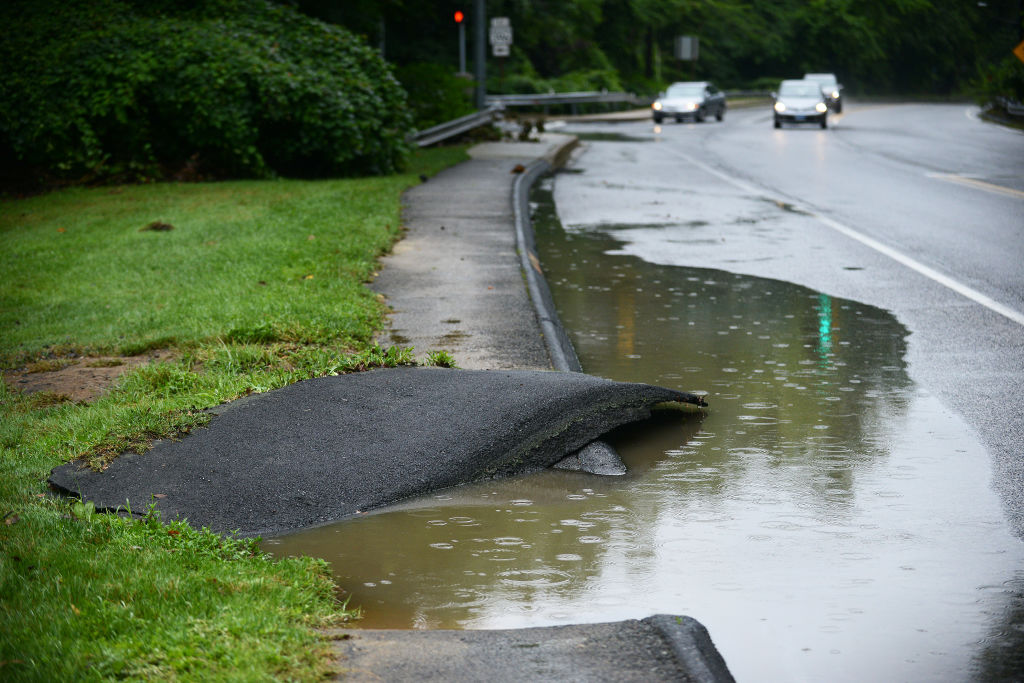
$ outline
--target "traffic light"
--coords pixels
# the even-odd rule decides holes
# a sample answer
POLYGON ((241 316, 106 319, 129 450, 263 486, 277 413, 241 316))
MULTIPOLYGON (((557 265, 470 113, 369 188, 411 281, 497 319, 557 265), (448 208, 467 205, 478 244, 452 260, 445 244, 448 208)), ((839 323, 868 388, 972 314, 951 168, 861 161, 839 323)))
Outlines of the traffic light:
POLYGON ((454 19, 457 24, 461 24, 464 20, 464 13, 457 9, 454 13, 454 19))

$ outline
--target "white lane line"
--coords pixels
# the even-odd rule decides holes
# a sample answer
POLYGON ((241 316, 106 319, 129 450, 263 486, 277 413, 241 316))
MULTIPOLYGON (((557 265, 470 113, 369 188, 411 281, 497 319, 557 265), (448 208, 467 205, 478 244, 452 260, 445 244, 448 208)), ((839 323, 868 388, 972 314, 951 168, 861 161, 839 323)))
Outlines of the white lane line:
MULTIPOLYGON (((964 284, 856 230, 827 217, 808 210, 795 204, 789 204, 795 208, 806 213, 832 229, 894 260, 941 285, 1019 324, 1024 326, 1024 314, 1019 312, 964 284)), ((764 193, 753 186, 730 176, 684 153, 672 150, 678 156, 684 159, 689 163, 749 194, 764 197, 764 193)))
POLYGON ((935 173, 926 173, 927 177, 954 183, 977 189, 995 194, 1012 197, 1020 199, 1024 199, 1024 191, 1018 190, 972 178, 968 176, 957 174, 935 173))
POLYGON ((1024 314, 1008 307, 998 302, 977 290, 959 282, 912 258, 900 252, 834 220, 824 216, 814 214, 819 221, 831 228, 867 246, 967 298, 1019 324, 1024 326, 1024 314))

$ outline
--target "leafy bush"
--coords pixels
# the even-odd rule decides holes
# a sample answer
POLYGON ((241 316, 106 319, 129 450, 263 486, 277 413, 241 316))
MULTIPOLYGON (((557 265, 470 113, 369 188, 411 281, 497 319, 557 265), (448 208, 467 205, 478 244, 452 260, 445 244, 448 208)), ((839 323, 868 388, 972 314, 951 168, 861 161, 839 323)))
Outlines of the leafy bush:
POLYGON ((978 103, 984 105, 991 104, 999 98, 1005 98, 1018 103, 1024 103, 1024 65, 1014 55, 1010 55, 998 63, 985 66, 979 70, 979 75, 973 84, 973 89, 978 103))
POLYGON ((421 130, 474 112, 475 108, 471 100, 471 94, 474 86, 473 81, 457 77, 450 69, 438 64, 419 62, 402 67, 397 70, 396 76, 407 91, 415 129, 421 130))
POLYGON ((392 172, 401 166, 408 151, 405 135, 411 125, 404 92, 379 54, 344 29, 303 16, 292 9, 262 0, 9 0, 0 7, 0 24, 5 25, 5 38, 0 44, 0 63, 5 64, 5 77, 0 85, 0 154, 8 176, 15 170, 75 181, 111 178, 138 179, 155 175, 265 177, 277 174, 305 177, 392 172))

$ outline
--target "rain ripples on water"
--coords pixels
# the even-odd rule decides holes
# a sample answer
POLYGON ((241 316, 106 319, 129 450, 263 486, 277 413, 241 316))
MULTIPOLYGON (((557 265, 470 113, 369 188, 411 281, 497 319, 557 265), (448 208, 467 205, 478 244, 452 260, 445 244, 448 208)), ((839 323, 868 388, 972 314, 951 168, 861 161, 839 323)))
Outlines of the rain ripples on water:
POLYGON ((266 542, 274 554, 311 554, 329 559, 337 580, 367 616, 358 626, 373 628, 505 628, 640 618, 659 613, 689 614, 705 624, 738 680, 951 680, 992 677, 1024 669, 1024 553, 1008 532, 990 485, 987 455, 961 422, 911 381, 905 366, 906 330, 887 312, 784 283, 714 271, 650 264, 622 254, 607 229, 562 231, 541 201, 535 219, 542 259, 557 306, 587 373, 624 381, 636 381, 707 393, 710 408, 705 416, 670 413, 609 435, 630 469, 624 478, 552 470, 525 477, 466 485, 359 518, 266 542))

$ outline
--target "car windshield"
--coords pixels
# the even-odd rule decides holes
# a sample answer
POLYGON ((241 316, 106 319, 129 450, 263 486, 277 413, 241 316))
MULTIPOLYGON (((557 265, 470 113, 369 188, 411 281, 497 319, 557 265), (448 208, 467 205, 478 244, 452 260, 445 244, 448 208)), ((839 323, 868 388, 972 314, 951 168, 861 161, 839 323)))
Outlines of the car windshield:
POLYGON ((809 80, 807 83, 783 83, 780 88, 780 96, 786 97, 803 98, 816 98, 821 96, 820 88, 818 84, 809 80))
POLYGON ((676 84, 669 87, 666 94, 667 97, 675 98, 684 97, 700 97, 703 93, 703 85, 683 84, 676 84))
POLYGON ((809 74, 805 76, 805 80, 809 80, 814 81, 823 85, 832 86, 836 84, 836 79, 834 75, 826 74, 809 74))

